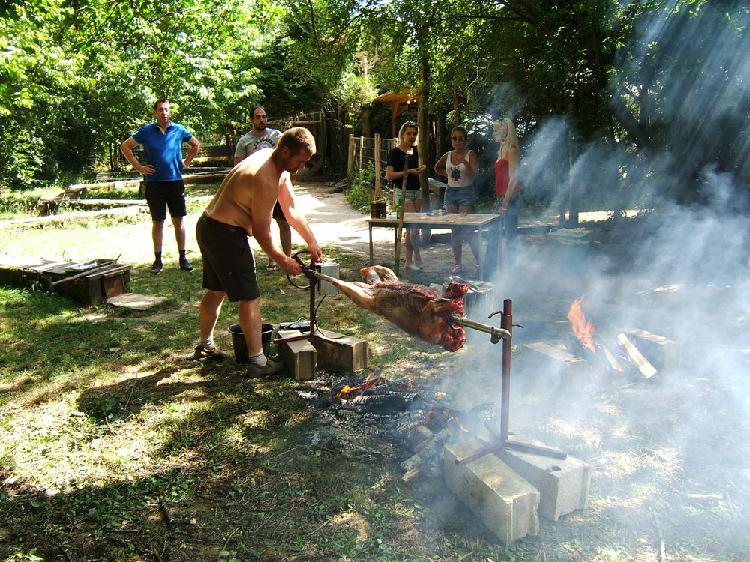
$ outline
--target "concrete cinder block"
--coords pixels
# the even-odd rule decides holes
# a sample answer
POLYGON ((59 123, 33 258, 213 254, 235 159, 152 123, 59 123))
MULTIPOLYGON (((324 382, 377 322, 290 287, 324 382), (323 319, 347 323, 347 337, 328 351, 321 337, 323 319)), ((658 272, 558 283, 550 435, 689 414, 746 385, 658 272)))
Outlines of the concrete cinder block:
POLYGON ((483 443, 475 439, 471 438, 464 441, 445 444, 444 449, 444 474, 449 489, 466 505, 472 510, 488 529, 494 533, 503 543, 509 544, 528 535, 537 535, 539 531, 539 522, 537 512, 540 496, 539 492, 528 482, 516 473, 506 464, 493 454, 488 454, 469 463, 458 465, 454 462, 482 448, 483 443))
MULTIPOLYGON (((586 509, 591 475, 591 466, 569 454, 566 459, 558 459, 546 456, 504 448, 497 454, 505 463, 535 487, 540 492, 539 514, 546 518, 556 521, 561 516, 577 510, 586 509)), ((541 442, 514 435, 513 440, 544 446, 541 442)))
MULTIPOLYGON (((306 339, 302 339, 288 342, 282 341, 278 341, 278 352, 285 365, 287 373, 297 380, 309 380, 314 378, 315 369, 317 364, 317 351, 310 341, 306 339)), ((278 337, 282 338, 302 335, 300 331, 294 330, 279 330, 278 337)))
POLYGON ((319 330, 310 340, 318 353, 318 363, 321 368, 339 371, 353 372, 367 368, 367 360, 368 346, 366 341, 361 339, 336 333, 329 330, 319 330))

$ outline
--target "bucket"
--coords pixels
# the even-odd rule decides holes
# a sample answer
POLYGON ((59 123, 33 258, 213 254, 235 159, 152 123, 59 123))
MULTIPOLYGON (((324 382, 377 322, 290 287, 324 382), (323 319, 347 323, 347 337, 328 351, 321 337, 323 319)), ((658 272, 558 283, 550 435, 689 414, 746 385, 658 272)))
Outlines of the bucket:
MULTIPOLYGON (((240 324, 232 324, 229 328, 232 338, 235 359, 237 363, 246 363, 248 360, 248 353, 246 341, 240 324)), ((262 326, 262 346, 263 352, 268 358, 270 351, 270 345, 272 340, 273 330, 273 325, 265 323, 262 326)))

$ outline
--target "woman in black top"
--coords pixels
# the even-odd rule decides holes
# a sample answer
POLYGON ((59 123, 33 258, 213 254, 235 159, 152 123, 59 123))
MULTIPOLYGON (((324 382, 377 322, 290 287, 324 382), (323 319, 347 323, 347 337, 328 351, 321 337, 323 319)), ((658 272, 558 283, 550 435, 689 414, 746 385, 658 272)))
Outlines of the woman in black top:
MULTIPOLYGON (((418 130, 416 123, 408 121, 401 126, 399 133, 399 144, 389 154, 386 170, 386 178, 394 183, 397 199, 401 199, 401 190, 404 177, 406 177, 406 188, 404 205, 404 212, 420 212, 422 207, 419 176, 425 169, 424 165, 419 166, 419 159, 415 145, 417 140, 418 130)), ((407 228, 406 233, 406 268, 414 271, 420 269, 421 259, 418 243, 418 228, 407 228)))

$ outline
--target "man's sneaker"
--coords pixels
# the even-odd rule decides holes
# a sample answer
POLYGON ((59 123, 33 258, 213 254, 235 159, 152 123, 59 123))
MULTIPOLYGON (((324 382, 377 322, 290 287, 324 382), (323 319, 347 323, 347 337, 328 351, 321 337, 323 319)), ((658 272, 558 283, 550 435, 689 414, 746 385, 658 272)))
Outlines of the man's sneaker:
POLYGON ((157 274, 161 272, 163 268, 163 263, 159 260, 155 260, 151 267, 151 270, 150 270, 152 274, 157 274))
POLYGON ((226 354, 222 352, 215 346, 210 347, 202 343, 197 345, 193 355, 193 359, 197 360, 202 359, 221 360, 225 358, 226 354))
POLYGON ((282 372, 283 368, 283 362, 273 360, 268 357, 266 366, 261 366, 250 362, 247 367, 247 375, 252 378, 273 375, 282 372))
POLYGON ((179 266, 181 270, 189 272, 193 271, 193 267, 188 261, 186 258, 180 258, 179 262, 179 266))

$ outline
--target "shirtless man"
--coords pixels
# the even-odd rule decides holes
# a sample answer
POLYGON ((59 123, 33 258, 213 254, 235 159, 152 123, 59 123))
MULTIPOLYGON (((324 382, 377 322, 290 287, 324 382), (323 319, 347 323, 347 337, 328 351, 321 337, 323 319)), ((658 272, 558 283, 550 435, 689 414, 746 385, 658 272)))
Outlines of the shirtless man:
POLYGON ((247 236, 253 236, 265 252, 289 275, 299 275, 303 270, 296 261, 274 246, 270 229, 273 209, 277 199, 290 224, 307 243, 313 262, 321 261, 322 253, 305 217, 295 204, 292 179, 316 151, 313 135, 306 128, 296 127, 284 132, 275 149, 267 148, 256 152, 245 159, 231 171, 197 223, 196 236, 201 251, 203 263, 203 287, 207 290, 200 304, 200 344, 196 347, 195 358, 220 356, 213 342, 213 333, 225 295, 233 302, 239 301, 239 323, 245 336, 249 358, 248 375, 255 376, 274 374, 281 370, 282 364, 266 357, 262 351, 260 292, 256 279, 254 259, 247 236))

